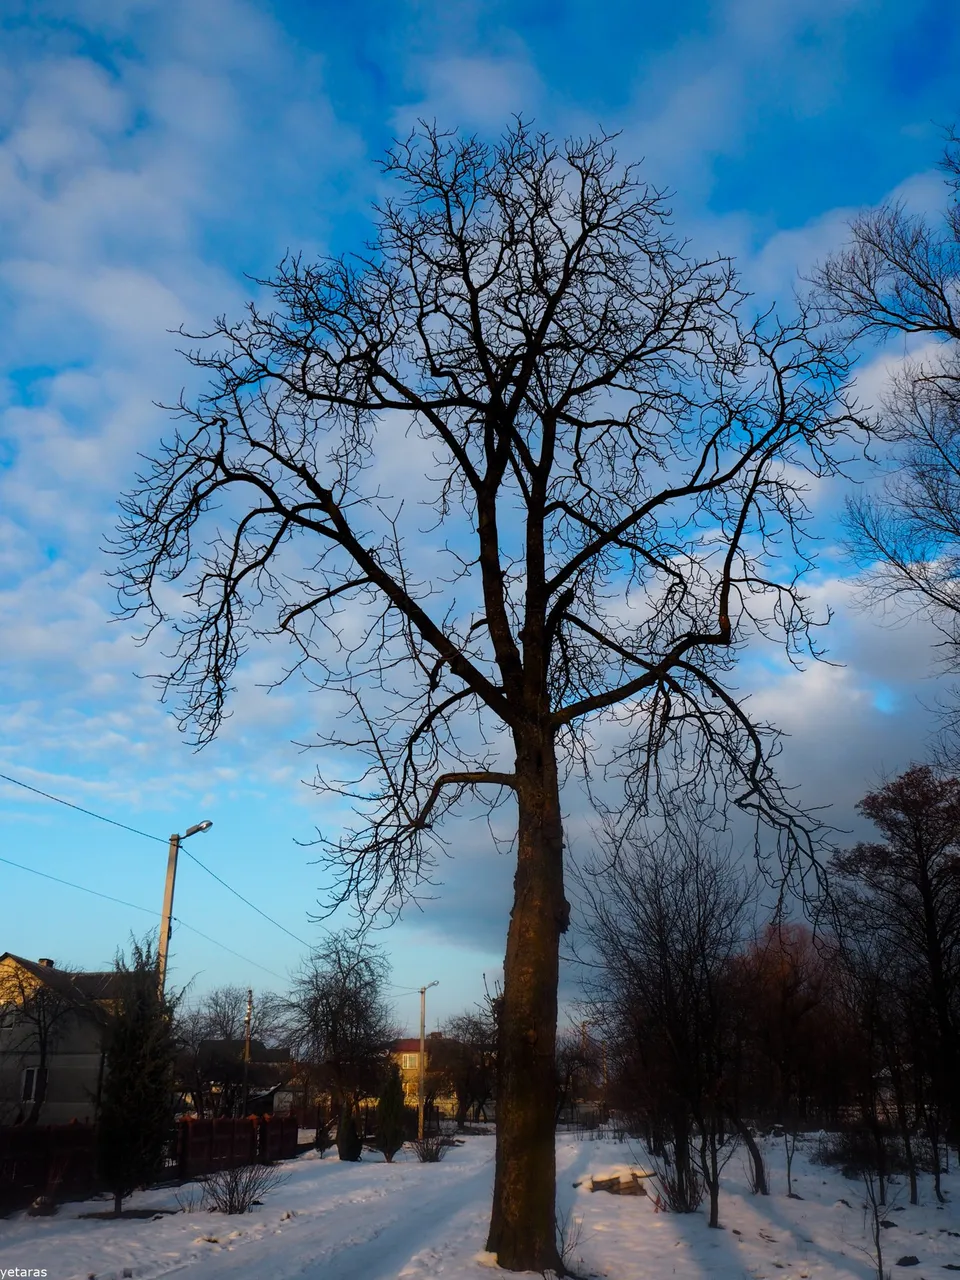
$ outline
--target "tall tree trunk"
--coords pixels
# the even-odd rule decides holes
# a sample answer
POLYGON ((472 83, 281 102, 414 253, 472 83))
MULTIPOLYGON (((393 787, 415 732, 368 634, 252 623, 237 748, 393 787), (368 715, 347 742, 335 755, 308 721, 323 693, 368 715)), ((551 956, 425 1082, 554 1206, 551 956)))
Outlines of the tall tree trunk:
POLYGON ((709 1209, 708 1228, 719 1229, 719 1173, 717 1148, 716 1117, 710 1117, 708 1133, 705 1127, 701 1127, 700 1149, 701 1153, 701 1165, 709 1196, 709 1209))
POLYGON ((745 1122, 736 1115, 731 1114, 729 1118, 734 1128, 748 1149, 753 1169, 752 1188, 754 1194, 768 1195, 769 1191, 763 1157, 754 1136, 745 1122))
POLYGON ((546 730, 531 741, 517 741, 518 850, 513 903, 507 941, 499 1035, 497 1110, 497 1159, 492 1214, 487 1249, 496 1254, 500 1266, 512 1270, 563 1272, 556 1239, 555 1204, 555 1060, 560 933, 565 929, 570 911, 563 894, 563 843, 556 759, 550 734, 546 730))

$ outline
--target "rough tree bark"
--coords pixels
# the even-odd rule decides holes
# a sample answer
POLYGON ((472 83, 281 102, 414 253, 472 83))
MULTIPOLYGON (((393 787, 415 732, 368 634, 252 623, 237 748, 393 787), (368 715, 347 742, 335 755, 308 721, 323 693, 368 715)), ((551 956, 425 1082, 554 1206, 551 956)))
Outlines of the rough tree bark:
POLYGON ((560 934, 566 929, 569 912, 563 889, 563 839, 555 751, 549 729, 521 736, 517 747, 518 856, 504 970, 504 994, 501 1008, 497 1124, 497 1156, 493 1208, 487 1248, 507 1265, 532 1253, 550 1259, 556 1250, 554 1202, 555 1170, 555 1121, 553 1106, 560 934))
POLYGON ((212 381, 196 404, 180 403, 182 425, 125 502, 123 589, 128 610, 179 634, 178 660, 166 683, 184 694, 183 716, 203 743, 218 731, 235 668, 251 637, 292 641, 296 663, 344 715, 326 744, 360 762, 356 778, 319 782, 352 800, 358 821, 321 847, 340 878, 331 903, 394 914, 432 880, 443 817, 465 794, 517 801, 515 896, 507 941, 499 1058, 497 1171, 490 1243, 502 1267, 540 1271, 561 1266, 554 1235, 553 1080, 559 937, 566 926, 559 779, 561 765, 600 767, 596 740, 582 728, 620 708, 618 742, 607 758, 635 812, 662 781, 730 799, 780 832, 778 877, 797 871, 811 842, 770 769, 771 731, 755 724, 724 682, 743 636, 777 633, 793 654, 809 646, 810 609, 796 586, 805 509, 801 476, 835 471, 837 443, 852 427, 846 347, 823 334, 812 310, 787 323, 750 317, 730 262, 692 259, 668 229, 664 201, 599 138, 555 143, 519 121, 495 146, 428 128, 394 149, 384 166, 401 194, 377 209, 375 237, 363 256, 309 263, 289 258, 264 285, 278 309, 215 325, 189 357, 212 381), (415 473, 394 474, 410 440, 426 442, 415 473), (182 612, 162 584, 178 578, 182 612))

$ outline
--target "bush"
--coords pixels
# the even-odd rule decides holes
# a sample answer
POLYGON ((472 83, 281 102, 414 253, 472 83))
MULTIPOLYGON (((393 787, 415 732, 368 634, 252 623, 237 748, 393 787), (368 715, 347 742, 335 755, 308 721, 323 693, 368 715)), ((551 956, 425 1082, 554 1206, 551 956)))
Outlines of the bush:
POLYGON ((194 1185, 188 1184, 174 1195, 181 1212, 188 1214, 198 1213, 203 1207, 204 1197, 204 1189, 202 1185, 194 1185))
POLYGON ((847 1179, 861 1179, 865 1173, 877 1175, 882 1171, 884 1177, 904 1173, 907 1167, 901 1139, 889 1133, 876 1135, 862 1128, 821 1136, 816 1153, 811 1157, 814 1163, 830 1167, 838 1167, 847 1179))
POLYGON ((447 1152, 455 1143, 447 1136, 440 1134, 425 1135, 422 1139, 414 1139, 411 1144, 420 1162, 427 1163, 440 1162, 445 1156, 447 1152))
POLYGON ((358 1132, 353 1115, 348 1108, 344 1107, 341 1112, 337 1130, 336 1144, 340 1161, 355 1162, 360 1161, 362 1154, 362 1141, 358 1132))
POLYGON ((336 1140, 334 1136, 331 1132, 331 1125, 329 1121, 325 1124, 318 1124, 315 1133, 314 1146, 322 1159, 325 1152, 336 1144, 336 1140))
POLYGON ((274 1167, 261 1164, 251 1164, 217 1171, 204 1176, 201 1181, 204 1191, 204 1203, 209 1210, 232 1215, 245 1213, 268 1192, 287 1182, 289 1176, 280 1172, 274 1167))
POLYGON ((571 1212, 560 1215, 555 1209, 555 1222, 558 1250, 564 1270, 564 1274, 576 1276, 583 1267, 583 1259, 577 1255, 583 1236, 583 1217, 573 1217, 571 1212))
POLYGON ((704 1181, 693 1160, 688 1158, 687 1166, 682 1175, 679 1170, 668 1149, 663 1156, 650 1156, 653 1167, 653 1178, 665 1208, 676 1213, 695 1213, 702 1202, 704 1191, 704 1181))

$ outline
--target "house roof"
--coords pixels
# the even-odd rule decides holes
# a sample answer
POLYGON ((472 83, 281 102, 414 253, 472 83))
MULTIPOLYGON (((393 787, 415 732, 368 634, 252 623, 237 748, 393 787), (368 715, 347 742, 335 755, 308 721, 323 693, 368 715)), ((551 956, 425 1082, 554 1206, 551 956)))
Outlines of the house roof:
MULTIPOLYGON (((245 1047, 245 1039, 207 1039, 200 1042, 196 1051, 198 1062, 208 1062, 213 1060, 228 1061, 242 1061, 245 1047)), ((289 1063, 291 1056, 289 1049, 282 1047, 267 1048, 260 1040, 250 1039, 250 1062, 269 1063, 289 1063)))
POLYGON ((418 1037, 410 1037, 395 1040, 391 1047, 392 1052, 399 1053, 419 1053, 420 1047, 420 1041, 418 1037))
POLYGON ((0 961, 10 960, 50 989, 72 1000, 81 1008, 85 1008, 92 1014, 102 1017, 104 1012, 98 1003, 117 998, 122 975, 115 971, 97 972, 73 972, 42 964, 11 953, 2 953, 0 961))
MULTIPOLYGON (((406 1037, 394 1041, 391 1046, 391 1052, 396 1053, 420 1053, 420 1037, 406 1037)), ((425 1039, 425 1046, 427 1050, 439 1040, 444 1039, 439 1032, 430 1032, 425 1039)))

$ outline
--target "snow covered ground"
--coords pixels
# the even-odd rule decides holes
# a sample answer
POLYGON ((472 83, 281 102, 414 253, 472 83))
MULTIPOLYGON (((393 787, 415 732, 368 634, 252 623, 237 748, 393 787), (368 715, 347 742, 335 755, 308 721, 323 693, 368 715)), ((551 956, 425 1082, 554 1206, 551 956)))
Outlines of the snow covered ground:
MULTIPOLYGON (((321 1160, 312 1152, 285 1166, 290 1179, 245 1217, 183 1211, 153 1220, 83 1220, 77 1214, 106 1207, 103 1202, 66 1205, 51 1219, 32 1219, 19 1214, 0 1222, 0 1276, 16 1274, 12 1267, 45 1269, 50 1280, 145 1280, 175 1274, 195 1280, 492 1280, 491 1261, 483 1252, 492 1182, 493 1138, 475 1136, 451 1152, 442 1164, 420 1165, 404 1153, 393 1166, 368 1153, 360 1164, 340 1164, 332 1154, 321 1160)), ((794 1162, 796 1201, 787 1198, 781 1145, 771 1141, 766 1148, 773 1193, 765 1198, 750 1196, 740 1152, 727 1165, 721 1208, 722 1231, 708 1230, 704 1214, 685 1216, 656 1213, 651 1198, 617 1196, 588 1190, 590 1178, 643 1165, 642 1151, 611 1141, 558 1138, 558 1195, 560 1214, 581 1234, 569 1261, 581 1274, 615 1280, 701 1280, 828 1280, 875 1280, 876 1268, 864 1251, 867 1241, 860 1188, 834 1171, 814 1166, 799 1148, 794 1162)), ((937 1207, 929 1178, 923 1181, 920 1207, 909 1207, 905 1186, 894 1186, 885 1219, 896 1224, 883 1231, 884 1261, 894 1277, 943 1280, 960 1267, 960 1176, 952 1172, 944 1181, 951 1203, 937 1207), (920 1259, 914 1267, 899 1267, 896 1260, 909 1254, 920 1259)), ((178 1208, 173 1191, 151 1191, 132 1198, 132 1208, 178 1208)))

